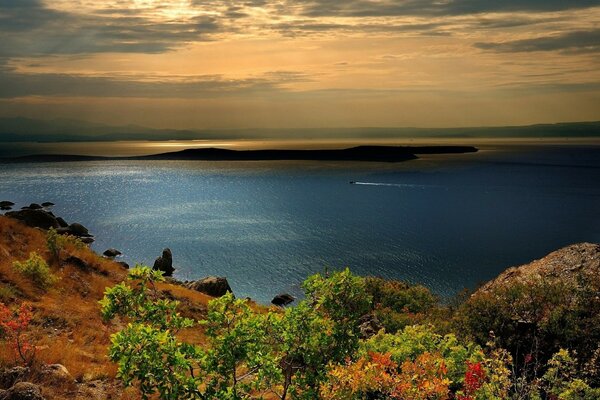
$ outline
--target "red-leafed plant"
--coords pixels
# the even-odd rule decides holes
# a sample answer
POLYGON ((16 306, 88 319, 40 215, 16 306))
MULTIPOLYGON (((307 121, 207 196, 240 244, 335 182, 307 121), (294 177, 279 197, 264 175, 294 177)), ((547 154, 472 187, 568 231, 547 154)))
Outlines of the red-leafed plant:
POLYGON ((464 382, 464 386, 462 394, 458 395, 457 398, 459 400, 473 400, 475 395, 478 390, 482 387, 486 380, 486 373, 481 363, 477 362, 472 363, 468 361, 466 361, 467 367, 465 374, 464 382))
POLYGON ((30 306, 23 302, 15 312, 4 304, 0 302, 0 337, 6 341, 13 348, 16 362, 21 362, 27 365, 31 365, 35 355, 35 349, 28 340, 26 333, 32 318, 32 311, 30 306))

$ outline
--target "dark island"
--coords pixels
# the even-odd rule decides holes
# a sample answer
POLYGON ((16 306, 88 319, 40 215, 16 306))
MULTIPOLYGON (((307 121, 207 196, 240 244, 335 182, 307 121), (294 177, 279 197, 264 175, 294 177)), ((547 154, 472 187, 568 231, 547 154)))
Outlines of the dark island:
POLYGON ((6 158, 0 161, 7 162, 50 162, 73 161, 124 160, 192 160, 215 161, 264 161, 287 160, 316 161, 358 161, 381 162, 398 162, 416 159, 423 154, 455 154, 477 152, 477 148, 470 146, 360 146, 344 149, 290 150, 235 150, 216 148, 187 149, 180 151, 143 156, 125 157, 110 157, 71 155, 33 155, 10 158, 6 158))

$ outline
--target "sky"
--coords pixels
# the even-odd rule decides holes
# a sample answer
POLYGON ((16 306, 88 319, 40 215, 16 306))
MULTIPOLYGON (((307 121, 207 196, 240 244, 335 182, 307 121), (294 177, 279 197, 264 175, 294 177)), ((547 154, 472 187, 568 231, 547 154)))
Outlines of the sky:
POLYGON ((346 127, 451 127, 509 125, 600 120, 600 0, 206 0, 107 0, 0 0, 0 117, 73 118, 110 124, 136 124, 150 127, 184 129, 346 127))

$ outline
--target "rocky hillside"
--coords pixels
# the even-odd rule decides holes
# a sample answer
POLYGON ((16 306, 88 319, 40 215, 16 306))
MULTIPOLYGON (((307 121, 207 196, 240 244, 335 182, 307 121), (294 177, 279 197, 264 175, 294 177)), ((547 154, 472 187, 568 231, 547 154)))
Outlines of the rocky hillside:
POLYGON ((590 277, 600 277, 600 245, 591 243, 580 243, 568 246, 553 252, 542 258, 521 266, 513 267, 507 269, 494 279, 488 282, 478 289, 479 293, 492 291, 497 288, 501 287, 505 287, 515 283, 530 283, 542 279, 550 281, 559 280, 564 283, 577 286, 579 280, 582 275, 590 277))

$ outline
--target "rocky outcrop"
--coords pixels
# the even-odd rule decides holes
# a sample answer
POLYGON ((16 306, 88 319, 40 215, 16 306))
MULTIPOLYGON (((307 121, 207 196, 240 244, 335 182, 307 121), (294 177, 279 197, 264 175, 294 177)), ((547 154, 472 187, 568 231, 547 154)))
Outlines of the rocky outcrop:
POLYGON ((16 383, 25 379, 25 378, 30 372, 29 368, 20 366, 17 366, 0 371, 0 389, 6 389, 12 387, 16 383))
POLYGON ((582 275, 590 277, 594 279, 600 279, 600 245, 591 243, 581 243, 579 244, 574 244, 553 252, 542 258, 525 265, 509 268, 500 274, 499 276, 485 284, 475 292, 475 294, 489 292, 497 288, 509 286, 515 283, 526 283, 541 279, 548 280, 559 280, 567 284, 578 285, 579 280, 582 275))
POLYGON ((57 382, 66 383, 74 383, 75 381, 71 374, 69 372, 66 367, 61 364, 48 364, 42 366, 40 372, 41 377, 44 381, 51 382, 55 385, 57 382))
POLYGON ((23 222, 27 225, 31 227, 45 229, 56 228, 60 227, 59 223, 53 215, 45 211, 41 210, 23 209, 25 210, 7 212, 5 215, 8 217, 19 220, 23 222))
POLYGON ((61 228, 67 228, 69 226, 67 222, 61 217, 56 217, 56 219, 59 224, 61 228))
POLYGON ((367 339, 377 334, 383 327, 377 317, 373 314, 367 314, 359 319, 359 327, 361 338, 367 339))
POLYGON ((14 205, 14 203, 10 201, 0 201, 0 210, 6 211, 7 210, 11 210, 14 205))
POLYGON ((175 269, 173 268, 172 263, 172 254, 170 248, 165 248, 162 253, 162 256, 158 257, 155 261, 153 267, 154 270, 158 270, 163 272, 164 276, 171 277, 175 269))
POLYGON ((220 297, 226 294, 232 292, 230 285, 225 277, 220 277, 210 276, 200 280, 188 283, 185 286, 191 289, 208 295, 214 297, 220 297))
POLYGON ((274 297, 271 302, 273 304, 281 307, 286 306, 292 303, 295 299, 296 298, 290 295, 291 294, 284 293, 283 294, 279 294, 274 297))
POLYGON ((89 237, 93 235, 90 235, 88 229, 84 226, 78 223, 73 223, 69 225, 69 230, 72 235, 79 237, 89 237))
POLYGON ((113 248, 109 248, 103 252, 103 255, 110 258, 114 258, 122 254, 119 250, 113 248))
POLYGON ((19 382, 3 393, 0 393, 0 400, 44 400, 46 399, 42 396, 40 388, 38 386, 28 382, 19 382))
POLYGON ((43 208, 42 206, 36 203, 32 203, 28 206, 22 207, 23 210, 38 210, 43 208))

